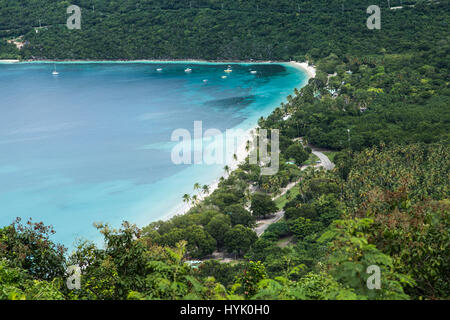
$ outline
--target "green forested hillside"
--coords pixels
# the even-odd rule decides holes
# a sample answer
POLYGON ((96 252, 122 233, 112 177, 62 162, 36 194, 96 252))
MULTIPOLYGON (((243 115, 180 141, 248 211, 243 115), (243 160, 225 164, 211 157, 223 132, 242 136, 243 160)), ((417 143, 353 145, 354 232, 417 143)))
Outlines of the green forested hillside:
MULTIPOLYGON (((21 51, 2 43, 0 57, 63 59, 126 59, 157 58, 178 59, 195 58, 204 59, 307 60, 317 67, 317 75, 303 88, 297 90, 268 117, 259 120, 260 128, 280 129, 280 170, 275 176, 261 176, 261 167, 244 162, 226 178, 222 178, 218 189, 207 198, 208 187, 195 184, 193 195, 185 195, 184 201, 194 204, 188 214, 140 228, 125 222, 119 231, 105 225, 97 226, 105 239, 105 249, 88 242, 79 243, 75 252, 69 254, 51 241, 52 230, 39 223, 18 221, 0 229, 0 299, 378 299, 449 299, 450 250, 449 65, 449 3, 445 1, 402 1, 404 9, 388 10, 386 1, 206 1, 100 1, 73 1, 83 9, 82 30, 69 31, 65 27, 67 1, 0 1, 0 35, 5 41, 21 36, 26 45, 21 51), (300 136, 303 142, 333 149, 336 168, 329 171, 310 169, 301 171, 299 166, 311 160, 311 149, 299 143, 300 136), (82 267, 81 290, 69 291, 64 283, 66 266, 75 264, 82 267), (258 238, 254 231, 255 221, 281 209, 285 212, 283 219, 273 224, 258 238), (367 5, 378 4, 382 7, 382 30, 367 30, 367 5), (369 290, 366 283, 368 266, 381 267, 381 290, 369 290), (295 182, 299 183, 278 202, 272 200, 283 188, 295 182), (218 260, 211 256, 214 252, 224 253, 231 261, 218 260), (40 25, 44 26, 37 34, 33 28, 40 25)), ((391 6, 400 6, 400 1, 391 0, 391 6)))
MULTIPOLYGON (((301 60, 306 53, 312 58, 324 57, 332 53, 342 56, 350 52, 354 54, 377 54, 383 47, 388 54, 403 51, 428 51, 441 40, 449 40, 441 37, 448 28, 448 2, 443 1, 429 5, 429 1, 401 1, 405 6, 403 10, 388 10, 386 1, 332 0, 297 1, 281 0, 220 1, 216 0, 139 0, 117 1, 95 0, 58 1, 42 0, 2 0, 0 7, 0 38, 14 38, 23 35, 27 44, 20 54, 23 58, 58 59, 168 59, 178 58, 225 59, 288 60, 296 57, 301 60), (366 28, 367 6, 378 3, 382 9, 382 31, 374 31, 366 28), (82 30, 68 30, 66 26, 67 15, 66 10, 71 3, 82 8, 82 30), (405 5, 413 3, 417 5, 414 9, 405 5), (34 28, 44 26, 36 33, 34 28)), ((391 0, 391 6, 400 5, 401 0, 391 0)))
POLYGON ((310 81, 310 85, 302 91, 302 95, 291 97, 291 103, 283 106, 283 112, 272 114, 265 122, 266 126, 281 129, 288 137, 305 136, 309 142, 317 146, 340 150, 349 147, 354 150, 360 150, 383 142, 388 143, 392 142, 405 144, 417 142, 431 143, 436 142, 449 142, 450 120, 449 80, 448 65, 441 60, 448 59, 449 44, 444 41, 440 47, 432 48, 426 52, 419 51, 414 53, 388 54, 380 54, 369 57, 354 55, 348 55, 342 58, 332 54, 318 62, 319 71, 316 78, 310 81), (289 121, 283 121, 284 113, 293 114, 289 121), (346 130, 350 128, 350 141, 346 130))

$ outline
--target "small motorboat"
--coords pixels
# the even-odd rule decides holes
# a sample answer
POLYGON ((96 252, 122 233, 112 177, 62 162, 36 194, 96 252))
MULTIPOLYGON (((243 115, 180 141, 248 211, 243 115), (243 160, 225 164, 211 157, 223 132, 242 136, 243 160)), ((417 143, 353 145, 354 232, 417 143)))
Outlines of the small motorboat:
POLYGON ((209 80, 205 79, 204 78, 203 83, 208 83, 208 81, 209 80))
POLYGON ((249 72, 252 74, 257 74, 257 71, 253 70, 249 72))
POLYGON ((223 76, 220 78, 225 79, 227 78, 227 76, 223 76))
POLYGON ((160 68, 155 69, 159 72, 160 72, 164 69, 160 68))
POLYGON ((192 69, 191 68, 187 68, 186 67, 185 72, 188 73, 192 72, 192 69))

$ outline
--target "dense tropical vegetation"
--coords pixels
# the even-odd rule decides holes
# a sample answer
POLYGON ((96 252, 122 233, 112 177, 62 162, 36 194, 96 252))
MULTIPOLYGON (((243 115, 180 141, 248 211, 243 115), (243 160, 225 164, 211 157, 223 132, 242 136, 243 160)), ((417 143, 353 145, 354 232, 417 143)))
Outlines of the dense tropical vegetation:
MULTIPOLYGON (((69 31, 65 27, 67 1, 7 1, 0 6, 0 58, 113 59, 167 58, 307 60, 317 66, 317 75, 303 88, 298 90, 268 117, 259 120, 260 128, 280 129, 280 169, 275 176, 261 176, 261 167, 244 161, 233 173, 226 167, 218 189, 209 195, 208 187, 196 184, 192 194, 182 198, 192 206, 187 214, 139 228, 125 221, 119 231, 102 224, 97 226, 106 241, 103 248, 89 242, 78 243, 75 250, 69 253, 51 240, 52 229, 41 223, 17 221, 0 229, 0 299, 450 299, 450 187, 450 131, 448 2, 403 1, 403 9, 389 10, 385 1, 377 1, 382 8, 382 30, 368 30, 365 26, 366 14, 364 1, 308 1, 297 3, 290 1, 102 1, 73 1, 83 8, 83 30, 69 31), (330 171, 301 167, 311 156, 307 143, 333 149, 336 168, 330 171), (80 290, 69 290, 65 284, 68 265, 80 265, 82 272, 80 290), (367 268, 374 265, 381 269, 381 290, 369 290, 367 268), (272 224, 258 237, 254 225, 282 209, 284 218, 272 224), (5 41, 20 36, 26 45, 20 51, 5 41), (278 202, 273 200, 291 183, 298 183, 278 202), (39 18, 44 28, 35 31, 39 18)), ((400 5, 400 1, 391 1, 391 6, 400 5)))
MULTIPOLYGON (((449 40, 442 37, 448 28, 448 2, 391 0, 391 7, 405 5, 403 10, 388 10, 388 1, 356 0, 306 0, 302 1, 282 0, 258 0, 236 1, 212 0, 131 0, 123 1, 89 0, 57 1, 49 0, 3 0, 0 9, 0 38, 10 39, 22 36, 26 46, 16 54, 24 58, 71 59, 171 59, 176 58, 278 60, 302 59, 305 55, 312 59, 322 58, 334 53, 339 56, 350 54, 357 55, 361 58, 365 55, 376 55, 384 48, 387 54, 402 51, 409 53, 436 50, 445 56, 445 49, 440 46, 449 40), (382 31, 368 30, 366 26, 367 15, 366 10, 368 5, 378 4, 382 9, 382 31), (68 30, 66 26, 68 15, 65 10, 71 4, 80 6, 82 12, 81 30, 68 30), (416 8, 409 8, 410 4, 415 4, 416 8)), ((6 48, 0 52, 15 55, 6 48)))

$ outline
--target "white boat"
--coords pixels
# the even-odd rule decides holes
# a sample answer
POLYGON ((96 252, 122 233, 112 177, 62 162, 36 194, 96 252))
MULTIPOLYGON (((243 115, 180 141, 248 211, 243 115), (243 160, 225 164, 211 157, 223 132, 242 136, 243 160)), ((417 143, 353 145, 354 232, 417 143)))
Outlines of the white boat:
POLYGON ((220 78, 225 79, 227 78, 227 76, 223 76, 220 78))
POLYGON ((159 72, 160 72, 164 69, 160 68, 155 69, 159 72))
POLYGON ((224 72, 229 73, 233 72, 233 71, 229 66, 228 69, 224 70, 224 72))
POLYGON ((187 68, 186 67, 185 72, 188 73, 192 72, 192 69, 191 68, 187 68))
POLYGON ((203 79, 203 83, 207 83, 208 81, 206 78, 204 81, 203 79))
POLYGON ((59 75, 59 72, 56 71, 56 65, 54 65, 54 72, 53 70, 52 75, 59 75))
POLYGON ((258 72, 253 70, 249 72, 252 74, 256 74, 258 72))

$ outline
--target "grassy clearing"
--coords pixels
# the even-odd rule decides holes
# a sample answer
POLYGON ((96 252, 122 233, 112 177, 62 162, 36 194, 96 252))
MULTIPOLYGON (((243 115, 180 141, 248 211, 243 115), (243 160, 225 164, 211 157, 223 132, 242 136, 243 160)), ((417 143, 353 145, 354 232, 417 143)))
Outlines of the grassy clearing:
POLYGON ((287 193, 275 200, 275 204, 276 204, 279 210, 282 210, 286 203, 295 198, 299 193, 299 189, 297 186, 290 189, 290 193, 291 194, 287 193), (289 200, 288 198, 289 196, 289 200))

